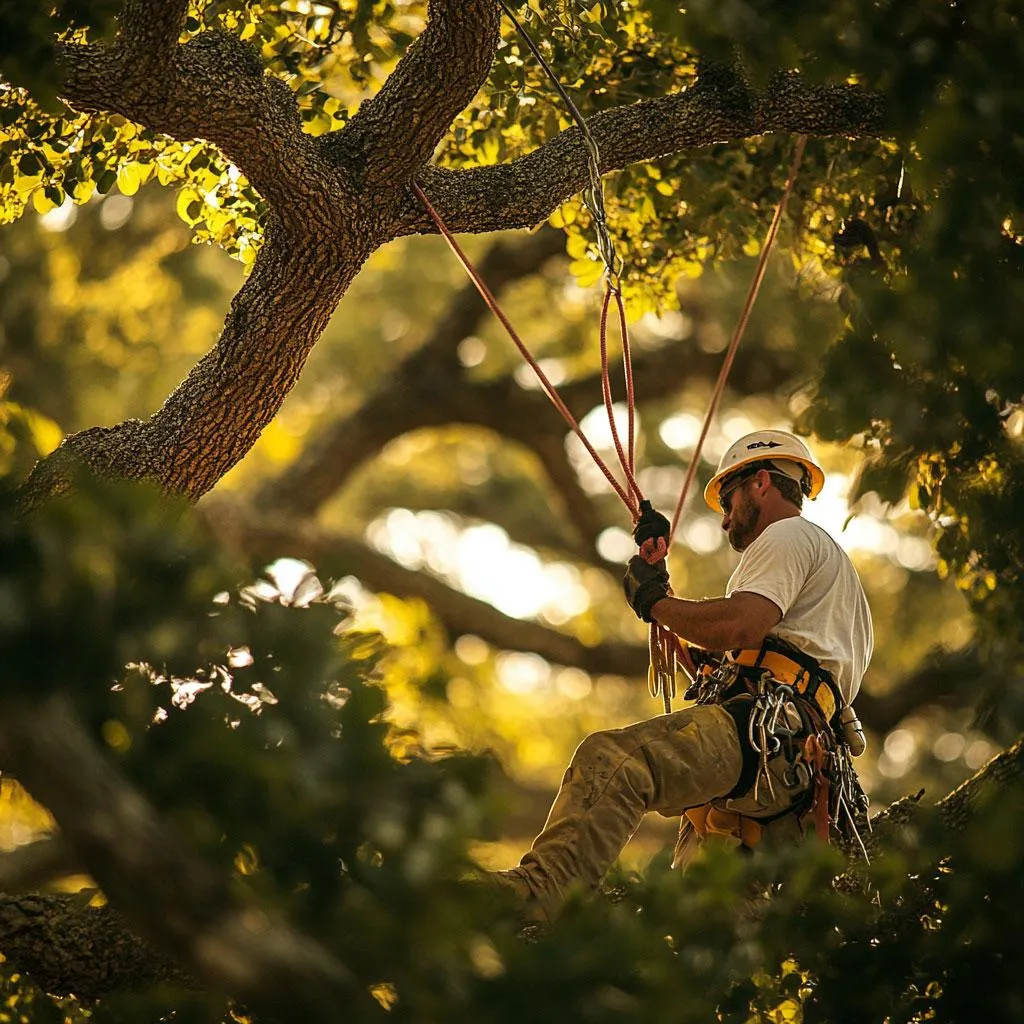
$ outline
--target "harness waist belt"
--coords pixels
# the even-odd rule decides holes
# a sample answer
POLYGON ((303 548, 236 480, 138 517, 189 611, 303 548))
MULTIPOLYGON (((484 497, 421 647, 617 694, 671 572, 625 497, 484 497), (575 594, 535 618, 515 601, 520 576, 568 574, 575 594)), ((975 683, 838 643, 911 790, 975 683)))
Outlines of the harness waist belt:
POLYGON ((727 654, 730 661, 743 667, 764 669, 778 682, 791 686, 800 694, 814 701, 827 721, 831 722, 838 708, 836 693, 832 685, 792 658, 773 650, 751 649, 738 649, 727 654))

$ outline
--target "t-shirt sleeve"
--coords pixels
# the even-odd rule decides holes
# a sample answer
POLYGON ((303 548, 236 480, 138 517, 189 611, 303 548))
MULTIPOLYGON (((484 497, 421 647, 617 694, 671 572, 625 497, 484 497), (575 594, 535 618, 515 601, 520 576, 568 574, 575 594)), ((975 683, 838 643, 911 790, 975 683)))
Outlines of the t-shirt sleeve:
POLYGON ((747 549, 729 582, 728 594, 741 591, 755 593, 772 601, 784 616, 797 598, 813 568, 815 559, 813 540, 797 519, 780 521, 768 528, 747 549))

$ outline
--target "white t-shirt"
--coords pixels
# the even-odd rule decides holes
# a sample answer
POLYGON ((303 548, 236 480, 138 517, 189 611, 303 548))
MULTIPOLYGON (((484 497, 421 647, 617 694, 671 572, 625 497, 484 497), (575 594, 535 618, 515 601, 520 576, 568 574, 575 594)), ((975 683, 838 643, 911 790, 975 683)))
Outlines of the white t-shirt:
POLYGON ((826 531, 797 515, 771 524, 745 550, 726 587, 727 596, 739 591, 756 593, 772 601, 782 611, 782 618, 771 632, 816 659, 833 676, 846 702, 854 700, 873 650, 873 631, 869 607, 861 583, 849 558, 826 531))

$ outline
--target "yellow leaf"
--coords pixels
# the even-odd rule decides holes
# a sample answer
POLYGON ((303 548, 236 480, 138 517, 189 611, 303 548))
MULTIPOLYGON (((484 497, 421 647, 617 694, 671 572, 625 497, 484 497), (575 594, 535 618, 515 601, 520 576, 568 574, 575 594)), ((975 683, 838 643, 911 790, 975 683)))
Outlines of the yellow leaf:
POLYGON ((64 435, 60 427, 53 421, 41 414, 33 411, 25 410, 25 420, 30 430, 33 442, 41 455, 48 455, 57 448, 63 439, 64 435))
POLYGON ((567 236, 566 247, 566 251, 569 256, 575 259, 581 259, 585 257, 590 247, 590 243, 588 239, 585 235, 573 233, 567 236))
POLYGON ((199 222, 203 199, 193 188, 185 187, 179 192, 176 202, 176 212, 183 221, 191 226, 199 222))
POLYGON ((18 174, 15 178, 13 188, 23 199, 27 200, 28 196, 36 187, 39 183, 41 178, 41 174, 23 175, 18 174))
POLYGON ((137 192, 143 180, 143 176, 139 165, 132 163, 122 165, 118 170, 117 175, 117 183, 119 191, 126 196, 132 196, 137 192))
POLYGON ((760 243, 757 239, 750 239, 743 245, 742 250, 745 255, 752 257, 757 256, 759 253, 761 248, 760 243))
POLYGON ((604 271, 604 265, 597 260, 583 259, 576 259, 570 265, 570 270, 576 279, 577 284, 581 287, 587 287, 596 283, 601 277, 604 271))
POLYGON ((32 194, 32 200, 33 206, 39 214, 44 214, 55 208, 58 204, 54 203, 46 194, 44 188, 38 187, 32 194))

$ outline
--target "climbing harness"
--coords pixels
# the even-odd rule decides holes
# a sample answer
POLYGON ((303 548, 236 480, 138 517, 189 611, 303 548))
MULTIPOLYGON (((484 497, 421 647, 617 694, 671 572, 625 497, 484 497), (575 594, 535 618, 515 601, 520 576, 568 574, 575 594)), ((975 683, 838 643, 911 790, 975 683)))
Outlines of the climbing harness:
MULTIPOLYGON (((624 480, 621 484, 589 440, 536 359, 529 350, 433 205, 416 182, 411 187, 486 303, 535 374, 543 390, 631 514, 634 525, 651 507, 636 481, 635 456, 635 400, 630 343, 620 280, 622 266, 609 231, 605 212, 599 148, 582 114, 506 1, 497 1, 559 94, 579 129, 587 155, 588 185, 582 196, 593 221, 599 254, 605 268, 605 290, 601 308, 600 337, 602 397, 613 444, 624 480), (621 339, 627 410, 627 437, 624 445, 615 419, 611 388, 607 338, 608 313, 614 300, 621 339)), ((762 245, 757 267, 718 377, 671 522, 667 541, 671 544, 699 464, 703 446, 766 271, 767 263, 803 157, 806 136, 799 136, 783 192, 762 245)), ((652 622, 649 637, 650 665, 648 683, 652 697, 662 697, 665 712, 670 714, 684 655, 678 639, 669 631, 652 622)))
POLYGON ((846 839, 857 843, 866 861, 868 856, 857 825, 861 817, 870 831, 869 802, 854 771, 842 696, 830 674, 816 660, 780 638, 769 635, 760 648, 729 651, 720 659, 707 655, 684 697, 700 704, 718 704, 734 718, 745 757, 740 777, 732 791, 719 801, 687 810, 686 817, 698 834, 729 834, 750 850, 759 841, 764 824, 795 813, 802 828, 811 827, 826 842, 833 824, 846 839), (777 801, 771 766, 780 756, 786 763, 780 774, 783 785, 797 796, 786 809, 766 817, 741 814, 720 804, 751 794, 755 800, 777 801), (745 825, 748 819, 759 825, 756 830, 745 825), (709 816, 706 808, 719 812, 709 816))

